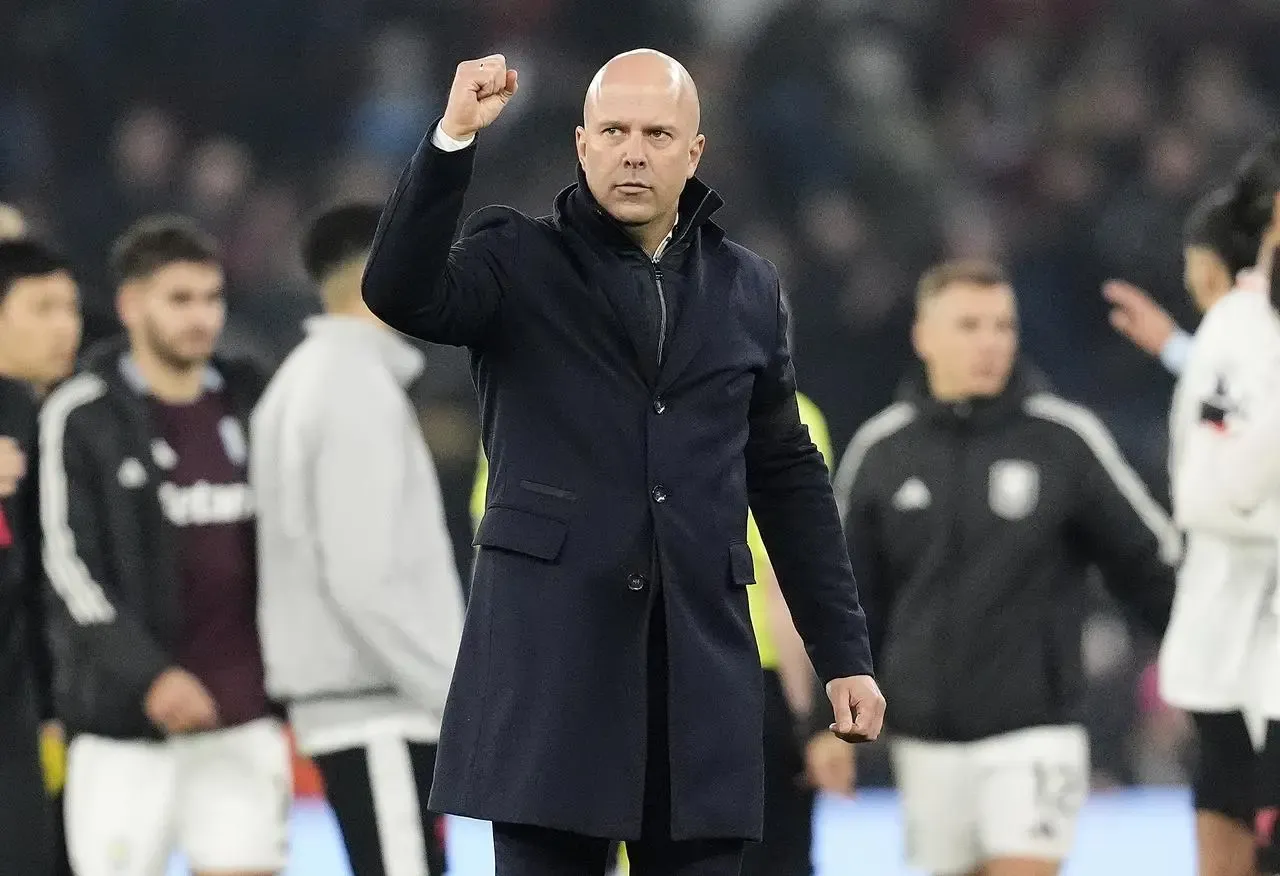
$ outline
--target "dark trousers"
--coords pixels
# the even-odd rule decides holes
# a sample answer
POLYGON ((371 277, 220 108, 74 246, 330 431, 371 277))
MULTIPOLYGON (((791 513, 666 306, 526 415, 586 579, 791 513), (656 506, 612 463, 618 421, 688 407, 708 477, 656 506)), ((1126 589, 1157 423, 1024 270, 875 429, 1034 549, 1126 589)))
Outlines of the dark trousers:
POLYGON ((429 876, 444 876, 446 860, 442 818, 424 808, 430 792, 436 756, 436 745, 387 738, 363 747, 315 756, 314 761, 325 783, 326 795, 340 827, 353 876, 385 876, 402 871, 410 863, 418 865, 425 859, 429 876))
MULTIPOLYGON (((641 839, 626 841, 631 876, 740 876, 744 841, 737 839, 672 840, 670 830, 671 794, 668 730, 666 638, 661 593, 655 593, 650 629, 648 680, 648 743, 641 839)), ((493 826, 496 876, 602 876, 612 862, 608 859, 613 844, 607 839, 590 837, 533 826, 498 823, 493 826)))
POLYGON ((74 872, 71 867, 66 839, 66 831, 64 798, 61 792, 52 800, 53 825, 52 829, 54 862, 52 872, 54 876, 74 876, 74 872))
POLYGON ((761 842, 747 844, 741 876, 811 876, 813 869, 811 854, 815 793, 806 778, 804 745, 777 672, 766 670, 764 674, 764 746, 765 768, 763 837, 761 842))
POLYGON ((0 696, 0 709, 14 708, 8 715, 0 711, 0 873, 45 876, 52 874, 55 860, 52 805, 46 793, 38 746, 38 727, 33 706, 29 712, 21 702, 0 696))

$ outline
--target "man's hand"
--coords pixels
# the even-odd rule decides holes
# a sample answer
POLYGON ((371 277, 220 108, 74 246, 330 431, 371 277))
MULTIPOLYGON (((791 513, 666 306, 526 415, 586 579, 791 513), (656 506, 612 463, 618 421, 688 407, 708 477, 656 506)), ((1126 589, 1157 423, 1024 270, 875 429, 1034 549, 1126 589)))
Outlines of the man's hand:
POLYGON ((1122 281, 1110 281, 1103 286, 1103 296, 1113 307, 1109 317, 1111 325, 1141 349, 1153 356, 1158 356, 1175 332, 1176 326, 1173 318, 1145 292, 1132 284, 1122 281))
POLYGON ((505 57, 499 53, 481 59, 465 61, 458 65, 440 126, 443 132, 454 139, 465 140, 493 122, 518 89, 518 71, 507 69, 505 57))
POLYGON ((209 692, 195 676, 181 668, 171 667, 160 674, 151 685, 145 700, 145 710, 148 717, 156 726, 171 734, 177 734, 214 728, 218 722, 217 708, 209 692))
POLYGON ((814 789, 835 795, 850 796, 853 792, 856 775, 854 747, 829 734, 819 734, 807 742, 805 755, 807 780, 814 789))
POLYGON ((12 438, 0 436, 0 498, 7 498, 13 495, 17 490, 19 483, 26 474, 26 458, 16 440, 12 438))
POLYGON ((833 679, 827 683, 825 689, 832 706, 835 721, 829 726, 833 733, 846 742, 855 743, 873 741, 878 738, 882 728, 886 706, 886 702, 873 678, 865 675, 833 679))

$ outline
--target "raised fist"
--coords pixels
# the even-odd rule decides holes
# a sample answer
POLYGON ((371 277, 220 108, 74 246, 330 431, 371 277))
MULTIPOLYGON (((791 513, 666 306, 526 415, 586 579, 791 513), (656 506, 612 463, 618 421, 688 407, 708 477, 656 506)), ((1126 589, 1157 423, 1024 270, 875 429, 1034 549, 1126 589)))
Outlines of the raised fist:
POLYGON ((517 71, 508 69, 504 55, 496 54, 481 59, 464 61, 458 66, 451 88, 446 109, 440 125, 443 132, 454 139, 465 140, 493 122, 518 89, 517 71))

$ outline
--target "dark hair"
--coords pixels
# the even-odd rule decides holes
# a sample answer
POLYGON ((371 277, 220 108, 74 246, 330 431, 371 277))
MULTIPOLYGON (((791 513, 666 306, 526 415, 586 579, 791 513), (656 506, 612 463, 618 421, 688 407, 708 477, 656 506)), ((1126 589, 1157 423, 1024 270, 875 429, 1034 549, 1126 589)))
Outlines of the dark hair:
POLYGON ((1275 197, 1280 190, 1280 136, 1274 136, 1255 145, 1239 162, 1229 189, 1232 222, 1243 232, 1260 240, 1271 222, 1275 197))
POLYGON ((47 276, 60 271, 73 273, 70 262, 59 253, 47 246, 34 240, 23 238, 0 242, 0 303, 7 296, 16 282, 23 279, 47 276))
POLYGON ((351 203, 332 207, 319 214, 311 224, 302 241, 302 258, 306 271, 314 282, 322 283, 329 273, 348 261, 364 254, 372 244, 382 210, 380 205, 369 203, 351 203))
POLYGON ((1184 224, 1183 237, 1185 246, 1202 247, 1213 251, 1222 259, 1233 277, 1255 263, 1260 243, 1260 233, 1250 233, 1234 220, 1233 190, 1229 189, 1217 189, 1202 197, 1192 208, 1184 224))
POLYGON ((929 268, 922 276, 918 284, 916 297, 917 309, 955 283, 968 283, 983 287, 993 287, 1010 285, 1007 273, 1001 265, 991 261, 979 259, 962 259, 942 263, 929 268))
POLYGON ((129 228, 113 245, 110 256, 110 268, 116 282, 120 284, 148 277, 166 266, 181 262, 221 265, 221 253, 216 240, 188 219, 180 216, 151 216, 140 220, 129 228))

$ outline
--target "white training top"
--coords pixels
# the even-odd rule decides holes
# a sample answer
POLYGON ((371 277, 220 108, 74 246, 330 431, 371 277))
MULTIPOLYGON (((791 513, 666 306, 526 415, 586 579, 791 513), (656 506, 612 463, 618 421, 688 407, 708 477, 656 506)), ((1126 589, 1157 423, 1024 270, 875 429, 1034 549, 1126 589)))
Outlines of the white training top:
MULTIPOLYGON (((1210 309, 1201 323, 1175 391, 1170 417, 1170 471, 1175 521, 1187 538, 1170 625, 1162 644, 1159 663, 1160 694, 1168 703, 1183 709, 1214 712, 1243 710, 1257 733, 1265 716, 1280 716, 1280 643, 1276 636, 1277 537, 1280 533, 1280 485, 1246 509, 1233 493, 1228 470, 1242 465, 1236 446, 1240 435, 1257 422, 1268 401, 1272 351, 1280 352, 1280 326, 1263 285, 1249 275, 1210 309)), ((1271 452, 1280 457, 1279 439, 1271 452)))

